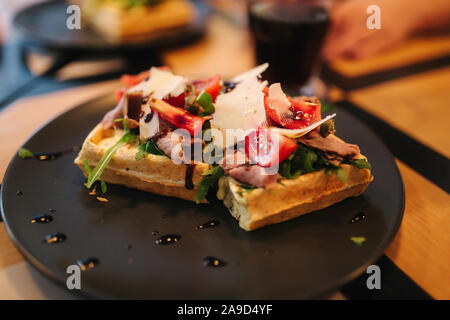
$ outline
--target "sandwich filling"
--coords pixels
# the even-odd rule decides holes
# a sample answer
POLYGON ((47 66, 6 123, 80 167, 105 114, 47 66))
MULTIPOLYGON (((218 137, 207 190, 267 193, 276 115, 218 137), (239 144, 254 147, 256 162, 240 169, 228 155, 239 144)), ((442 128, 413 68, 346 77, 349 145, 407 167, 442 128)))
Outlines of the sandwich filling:
MULTIPOLYGON (((211 191, 216 190, 219 178, 225 175, 232 177, 250 190, 256 188, 266 188, 274 183, 282 183, 282 179, 293 179, 313 171, 324 170, 330 175, 334 174, 345 183, 346 171, 341 168, 342 163, 353 165, 360 169, 371 169, 370 165, 360 153, 358 146, 344 142, 335 136, 334 115, 322 118, 320 101, 313 97, 290 97, 284 93, 280 83, 270 84, 260 79, 269 64, 264 64, 235 77, 229 81, 224 81, 218 75, 205 79, 192 81, 174 74, 166 67, 154 68, 135 76, 125 75, 121 79, 125 87, 117 92, 117 106, 106 114, 102 120, 103 130, 123 130, 122 143, 136 143, 140 146, 135 159, 140 160, 151 154, 168 157, 178 164, 185 164, 189 170, 199 163, 207 163, 211 166, 198 186, 196 201, 201 202, 211 191)), ((88 187, 101 178, 101 170, 107 166, 108 157, 105 155, 93 171, 98 174, 94 177, 88 177, 88 187)), ((186 188, 194 188, 192 183, 186 173, 186 188)))

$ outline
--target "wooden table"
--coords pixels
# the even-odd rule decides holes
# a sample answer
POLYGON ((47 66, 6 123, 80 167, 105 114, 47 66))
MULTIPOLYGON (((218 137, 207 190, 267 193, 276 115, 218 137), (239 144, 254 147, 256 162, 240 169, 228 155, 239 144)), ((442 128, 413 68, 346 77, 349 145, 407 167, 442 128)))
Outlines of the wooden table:
MULTIPOLYGON (((396 159, 404 181, 406 193, 406 209, 400 230, 385 254, 400 270, 432 297, 438 299, 450 299, 450 197, 447 191, 405 163, 408 159, 396 159)), ((357 90, 342 90, 336 86, 332 86, 332 97, 345 99, 361 110, 378 119, 435 152, 448 162, 450 147, 446 123, 450 116, 450 67, 444 66, 414 74, 399 77, 357 90)), ((188 76, 203 76, 213 70, 226 77, 247 69, 254 64, 253 53, 248 33, 239 26, 218 15, 213 15, 208 22, 208 33, 204 39, 187 47, 164 52, 162 56, 165 63, 171 66, 175 72, 188 76)), ((0 180, 10 159, 27 137, 44 123, 56 115, 80 103, 103 93, 111 91, 118 86, 117 80, 103 82, 20 99, 0 112, 0 180)), ((54 286, 28 265, 8 238, 4 226, 0 226, 0 298, 74 298, 63 290, 54 286)), ((450 54, 449 37, 437 39, 416 39, 378 57, 358 62, 336 61, 330 66, 343 76, 357 76, 397 67, 404 63, 416 64, 425 59, 432 59, 450 54), (429 48, 428 56, 424 46, 429 48)), ((59 71, 59 75, 70 74, 70 65, 59 71)), ((344 298, 339 292, 330 298, 344 298)), ((412 149, 411 157, 415 156, 412 149)))

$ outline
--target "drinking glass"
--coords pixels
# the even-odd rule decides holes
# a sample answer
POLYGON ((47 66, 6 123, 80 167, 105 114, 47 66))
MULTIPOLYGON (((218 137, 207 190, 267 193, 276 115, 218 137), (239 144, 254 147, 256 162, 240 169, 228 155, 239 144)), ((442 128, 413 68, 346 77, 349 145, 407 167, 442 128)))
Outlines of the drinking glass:
POLYGON ((331 1, 327 0, 248 0, 248 9, 249 23, 254 39, 256 57, 258 64, 269 62, 270 66, 263 76, 271 83, 278 82, 290 93, 310 96, 314 95, 324 98, 326 94, 326 87, 318 77, 320 69, 320 52, 330 23, 329 12, 331 1))

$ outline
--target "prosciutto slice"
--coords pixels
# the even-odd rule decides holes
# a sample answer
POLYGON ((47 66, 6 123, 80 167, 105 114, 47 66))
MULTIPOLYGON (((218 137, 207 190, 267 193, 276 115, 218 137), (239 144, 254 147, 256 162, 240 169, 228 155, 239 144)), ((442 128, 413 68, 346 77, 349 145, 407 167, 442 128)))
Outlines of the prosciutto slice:
POLYGON ((274 174, 269 172, 267 168, 262 167, 258 165, 247 165, 243 166, 239 166, 228 171, 228 175, 243 183, 251 185, 258 187, 264 187, 272 183, 276 182, 278 177, 278 173, 274 174))
MULTIPOLYGON (((359 154, 360 154, 360 150, 358 146, 353 144, 349 144, 341 140, 334 135, 330 134, 325 138, 316 131, 312 131, 299 139, 299 142, 309 147, 320 150, 327 154, 330 154, 340 156, 334 158, 338 158, 340 157, 348 159, 352 159, 359 154)), ((328 158, 333 158, 331 156, 328 158)))

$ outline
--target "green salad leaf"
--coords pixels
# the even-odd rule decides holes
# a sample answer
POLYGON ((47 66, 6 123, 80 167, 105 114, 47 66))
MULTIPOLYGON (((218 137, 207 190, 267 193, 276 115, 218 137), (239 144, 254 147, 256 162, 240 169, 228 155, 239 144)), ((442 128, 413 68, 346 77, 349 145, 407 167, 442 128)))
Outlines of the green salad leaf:
MULTIPOLYGON (((100 177, 103 172, 106 168, 109 163, 117 150, 121 147, 129 142, 130 142, 139 138, 129 130, 128 124, 124 119, 123 123, 124 129, 124 133, 122 137, 112 146, 108 149, 102 157, 99 162, 93 170, 88 173, 88 177, 86 186, 89 190, 96 181, 101 181, 100 177)), ((102 186, 102 191, 105 190, 106 192, 106 184, 102 186)))
POLYGON ((118 3, 122 5, 124 7, 129 9, 137 6, 154 6, 162 2, 164 0, 119 0, 118 3))
POLYGON ((35 156, 33 152, 29 150, 24 148, 20 148, 18 152, 18 156, 23 159, 32 158, 36 157, 35 156))
POLYGON ((333 108, 334 108, 332 104, 330 104, 324 103, 326 104, 321 104, 321 112, 324 112, 333 110, 333 108))
MULTIPOLYGON (((89 165, 87 160, 85 158, 84 163, 84 168, 86 172, 88 175, 89 177, 92 173, 92 171, 89 165)), ((106 184, 103 180, 99 179, 98 180, 100 183, 102 193, 106 193, 107 189, 107 185, 106 184)))
POLYGON ((158 155, 164 155, 165 157, 165 153, 159 149, 155 143, 150 140, 145 143, 140 145, 139 149, 134 158, 138 161, 144 158, 149 154, 158 155))
POLYGON ((333 170, 341 182, 345 184, 347 180, 347 172, 344 168, 340 167, 338 167, 333 170))
POLYGON ((257 187, 252 185, 242 184, 240 184, 239 187, 245 191, 245 192, 249 193, 253 190, 258 188, 257 187))
POLYGON ((329 120, 323 123, 320 127, 320 135, 325 138, 329 135, 334 133, 335 131, 335 124, 334 119, 329 119, 329 120))
POLYGON ((88 163, 87 159, 84 159, 84 168, 88 176, 91 175, 91 169, 88 163))
POLYGON ((358 246, 362 246, 366 241, 367 239, 365 237, 361 236, 352 236, 351 238, 350 236, 350 241, 354 243, 354 244, 358 246))
POLYGON ((302 144, 298 144, 298 148, 284 161, 280 164, 279 173, 282 177, 289 179, 294 179, 303 174, 319 170, 324 169, 327 174, 331 176, 334 172, 338 178, 344 183, 346 183, 347 177, 347 171, 341 167, 335 165, 325 158, 322 154, 311 149, 302 144))
POLYGON ((206 93, 203 89, 198 96, 196 102, 199 106, 200 105, 203 110, 203 112, 199 115, 201 116, 210 115, 215 112, 215 108, 212 101, 212 96, 208 93, 206 93))
POLYGON ((100 182, 102 193, 106 193, 107 191, 107 187, 106 183, 102 180, 100 180, 100 182))
POLYGON ((352 165, 360 169, 367 169, 372 170, 372 167, 370 163, 365 159, 356 159, 347 163, 351 165, 352 165))
POLYGON ((217 188, 219 178, 223 176, 224 174, 224 170, 219 166, 213 166, 212 168, 202 174, 204 177, 200 183, 199 182, 198 190, 196 196, 196 203, 198 204, 205 198, 208 193, 209 189, 217 188))
POLYGON ((290 179, 294 179, 303 174, 317 170, 319 169, 314 167, 318 162, 320 158, 316 152, 308 148, 302 144, 298 144, 298 148, 285 160, 281 163, 279 171, 280 175, 286 178, 290 179))

